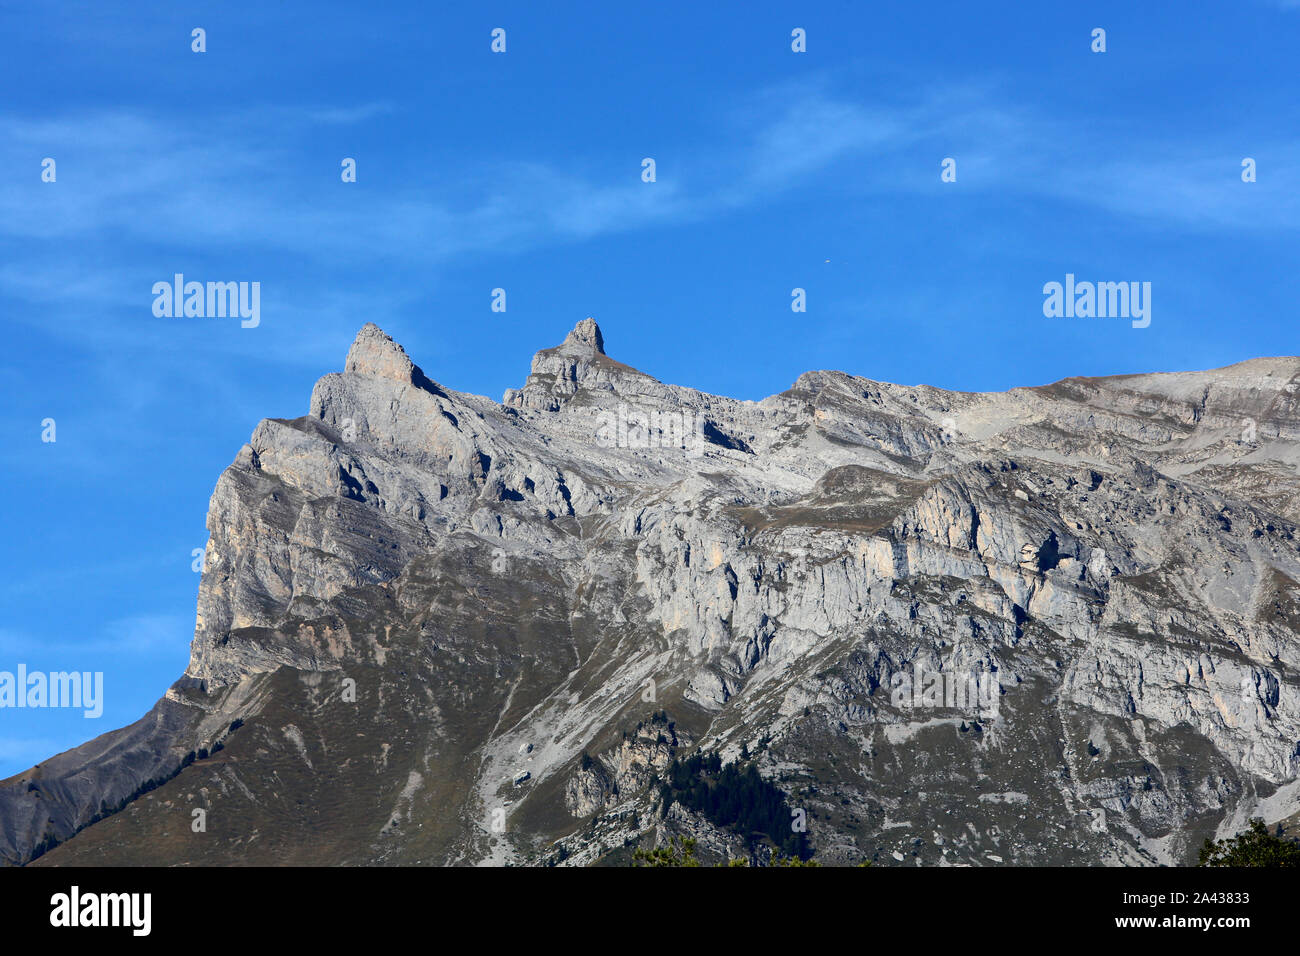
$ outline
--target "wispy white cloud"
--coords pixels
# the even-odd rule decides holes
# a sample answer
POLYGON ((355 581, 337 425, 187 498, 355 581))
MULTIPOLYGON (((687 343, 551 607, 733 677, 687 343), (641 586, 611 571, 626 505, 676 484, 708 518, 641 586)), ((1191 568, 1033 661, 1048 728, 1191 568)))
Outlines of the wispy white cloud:
MULTIPOLYGON (((301 112, 310 122, 335 125, 351 125, 394 113, 394 106, 386 103, 372 103, 350 107, 328 108, 317 108, 305 110, 301 112)), ((281 115, 292 115, 296 111, 280 110, 281 115)))
MULTIPOLYGON (((272 248, 292 251, 322 262, 384 258, 426 265, 551 234, 581 238, 671 218, 681 210, 674 184, 658 184, 651 190, 632 176, 623 184, 599 183, 567 171, 559 164, 501 161, 430 173, 427 182, 386 189, 368 184, 364 205, 324 201, 330 194, 310 188, 312 179, 339 195, 337 159, 310 169, 285 146, 261 146, 257 130, 276 125, 289 138, 322 123, 352 122, 388 112, 389 107, 373 105, 348 109, 256 112, 210 124, 188 125, 163 118, 115 113, 56 120, 0 116, 0 142, 5 161, 19 167, 33 156, 53 156, 58 164, 58 182, 52 185, 31 181, 9 180, 0 189, 0 236, 18 239, 111 239, 175 251, 272 248)), ((361 160, 361 177, 373 175, 361 160)))
POLYGON ((98 633, 86 635, 82 638, 51 641, 9 629, 0 629, 0 654, 8 658, 39 655, 42 659, 54 655, 105 653, 126 655, 155 656, 161 651, 187 647, 193 635, 193 619, 174 614, 140 614, 108 621, 98 633))
POLYGON ((0 736, 0 778, 19 772, 37 762, 76 746, 83 741, 85 734, 69 733, 60 738, 46 737, 36 737, 0 736))
MULTIPOLYGON (((357 189, 338 183, 338 170, 303 145, 321 125, 373 122, 395 113, 386 103, 299 110, 268 108, 201 121, 120 111, 58 118, 0 115, 0 159, 13 169, 47 154, 60 160, 58 184, 9 179, 0 184, 0 242, 13 250, 0 272, 0 293, 30 302, 144 306, 143 285, 213 255, 255 265, 265 275, 284 262, 327 271, 339 263, 393 267, 426 279, 454 263, 635 230, 703 221, 829 181, 850 194, 937 193, 939 159, 950 154, 958 159, 960 189, 992 196, 1057 200, 1111 215, 1196 229, 1290 231, 1300 227, 1300 196, 1274 185, 1298 170, 1281 157, 1297 154, 1293 140, 1257 145, 1261 182, 1246 187, 1223 140, 1173 142, 1136 129, 1124 157, 1091 155, 1076 125, 1029 108, 999 84, 988 82, 897 90, 866 103, 838 92, 830 79, 823 77, 773 87, 719 108, 713 140, 661 160, 659 182, 645 185, 634 162, 617 182, 573 157, 490 161, 465 155, 462 167, 376 182, 363 159, 357 189), (58 242, 57 258, 39 243, 58 242)), ((332 296, 322 291, 314 302, 310 291, 289 305, 317 315, 329 311, 332 296)), ((253 347, 245 336, 212 347, 244 350, 253 347)))

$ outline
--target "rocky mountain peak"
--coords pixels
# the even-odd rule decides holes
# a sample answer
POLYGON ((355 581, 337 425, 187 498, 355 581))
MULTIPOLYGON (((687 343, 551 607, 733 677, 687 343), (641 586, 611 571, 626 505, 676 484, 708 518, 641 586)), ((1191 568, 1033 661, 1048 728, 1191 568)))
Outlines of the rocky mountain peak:
POLYGON ((1230 836, 1251 816, 1295 827, 1300 816, 1300 359, 1261 359, 1220 370, 1076 379, 993 394, 898 386, 832 371, 808 372, 789 391, 751 403, 662 383, 607 356, 595 320, 583 320, 560 345, 537 352, 526 384, 499 404, 431 384, 397 344, 373 323, 360 329, 343 372, 318 381, 306 417, 264 420, 213 490, 190 667, 144 718, 0 783, 0 863, 106 864, 572 864, 625 861, 633 845, 689 835, 712 861, 753 853, 753 831, 689 796, 706 781, 806 807, 814 859, 830 864, 1177 864, 1192 861, 1206 836, 1230 836), (232 828, 198 841, 176 834, 174 809, 198 791, 232 828), (500 807, 510 822, 495 838, 481 826, 500 807))
POLYGON ((349 351, 345 365, 345 373, 383 377, 405 383, 411 383, 421 374, 401 345, 397 343, 376 324, 368 322, 359 331, 349 351))
POLYGON ((629 383, 656 382, 649 376, 610 358, 605 351, 602 332, 593 318, 587 317, 576 324, 560 345, 537 352, 532 361, 530 376, 522 389, 507 389, 502 404, 538 410, 556 411, 581 389, 602 392, 619 392, 629 383))
POLYGON ((575 347, 589 349, 600 355, 605 355, 603 338, 600 328, 593 318, 589 317, 579 322, 567 336, 560 348, 568 348, 575 347))

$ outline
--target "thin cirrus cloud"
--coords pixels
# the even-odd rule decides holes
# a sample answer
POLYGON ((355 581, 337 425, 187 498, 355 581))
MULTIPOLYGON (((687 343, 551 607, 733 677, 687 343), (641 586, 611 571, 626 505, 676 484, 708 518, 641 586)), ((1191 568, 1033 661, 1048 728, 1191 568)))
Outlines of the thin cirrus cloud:
MULTIPOLYGON (((1236 158, 1224 142, 1168 143, 1133 134, 1128 157, 1099 159, 1078 147, 1077 129, 1017 104, 988 84, 917 94, 909 101, 865 105, 833 92, 825 80, 764 90, 730 108, 719 141, 694 150, 676 143, 680 156, 651 188, 641 182, 635 164, 618 183, 558 162, 518 161, 482 163, 467 155, 463 169, 440 171, 426 183, 389 188, 370 183, 363 203, 320 201, 301 184, 302 162, 287 146, 258 146, 263 138, 233 132, 274 126, 305 142, 316 127, 401 118, 389 104, 293 111, 276 107, 202 123, 119 111, 77 118, 33 119, 0 115, 0 157, 15 169, 34 155, 59 155, 59 183, 33 196, 32 185, 9 180, 0 189, 0 240, 15 247, 0 273, 0 291, 24 300, 55 294, 88 299, 110 293, 125 255, 157 262, 161 253, 246 255, 258 249, 286 252, 318 265, 370 257, 416 269, 436 267, 469 255, 512 254, 547 243, 581 241, 617 232, 687 223, 721 215, 799 188, 838 163, 857 162, 843 179, 851 191, 934 190, 942 156, 957 156, 962 188, 1051 198, 1116 215, 1198 227, 1258 230, 1294 229, 1300 222, 1300 200, 1269 187, 1284 171, 1275 167, 1244 196, 1236 158), (39 252, 39 240, 101 242, 112 238, 113 250, 97 257, 106 276, 78 266, 76 282, 42 281, 59 267, 39 252), (239 147, 210 150, 213 137, 239 147), (33 252, 19 241, 38 240, 33 252)), ((1264 165, 1295 150, 1291 143, 1273 143, 1257 157, 1264 165)))
POLYGON ((1287 158, 1296 154, 1295 144, 1269 146, 1252 156, 1259 165, 1259 181, 1246 185, 1240 180, 1242 158, 1223 149, 1214 157, 1201 156, 1170 158, 1179 154, 1168 149, 1144 160, 1114 161, 1091 169, 1081 168, 1063 193, 1080 202, 1095 203, 1117 213, 1163 223, 1172 222, 1200 230, 1232 230, 1238 232, 1291 231, 1300 226, 1300 196, 1282 185, 1296 181, 1300 166, 1287 158))
POLYGON ((8 774, 6 769, 11 763, 15 771, 44 759, 54 753, 58 753, 75 746, 84 740, 84 734, 75 731, 71 731, 58 738, 47 737, 43 738, 0 736, 0 774, 8 774))
MULTIPOLYGON (((45 658, 55 655, 102 653, 154 656, 168 649, 178 650, 188 646, 193 630, 193 620, 174 614, 140 614, 113 620, 106 623, 100 632, 82 639, 51 641, 11 630, 0 630, 0 652, 9 657, 17 655, 39 656, 45 658)), ((70 662, 69 668, 76 669, 70 662)))
MULTIPOLYGON (((477 170, 439 171, 438 181, 452 183, 440 195, 433 186, 370 193, 364 214, 303 199, 291 186, 301 167, 282 149, 246 145, 254 137, 225 135, 237 120, 192 129, 165 119, 116 112, 77 119, 33 120, 0 115, 0 156, 16 169, 33 155, 58 157, 59 181, 34 197, 30 184, 11 181, 0 190, 0 238, 73 240, 102 238, 201 249, 264 247, 291 249, 323 261, 371 253, 429 266, 457 255, 511 246, 547 235, 584 238, 608 231, 672 219, 680 213, 672 183, 647 191, 637 179, 622 185, 597 183, 536 162, 476 164, 477 170), (245 145, 216 152, 208 147, 213 137, 245 145), (459 198, 467 194, 478 198, 468 204, 459 198)), ((301 134, 320 124, 356 122, 391 112, 388 107, 375 106, 344 110, 310 110, 295 114, 301 134)), ((245 118, 257 128, 281 112, 262 110, 245 118)))
POLYGON ((1294 161, 1300 142, 1276 139, 1273 125, 1263 141, 1255 130, 1213 127, 1169 137, 1139 118, 1101 117, 1094 124, 1062 119, 1021 103, 990 81, 919 90, 905 100, 866 106, 830 92, 825 78, 766 91, 733 114, 733 125, 750 145, 743 153, 748 163, 736 163, 721 176, 735 184, 723 191, 724 206, 742 207, 813 180, 814 175, 838 163, 854 163, 842 178, 849 192, 877 197, 905 192, 938 195, 940 159, 952 156, 958 162, 960 188, 1013 201, 1018 196, 1063 203, 1082 210, 1154 224, 1243 233, 1300 229, 1300 195, 1283 187, 1300 172, 1294 161), (1248 155, 1260 165, 1259 181, 1244 187, 1241 162, 1248 155))

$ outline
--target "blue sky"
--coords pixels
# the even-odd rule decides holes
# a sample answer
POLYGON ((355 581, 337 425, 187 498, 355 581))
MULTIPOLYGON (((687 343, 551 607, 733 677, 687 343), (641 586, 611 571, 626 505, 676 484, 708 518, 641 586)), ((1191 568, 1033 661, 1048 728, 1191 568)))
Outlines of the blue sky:
POLYGON ((601 5, 538 4, 166 3, 0 4, 0 306, 7 346, 0 352, 4 575, 0 577, 0 668, 103 670, 107 696, 100 720, 65 711, 0 710, 0 777, 140 716, 186 666, 198 577, 191 569, 213 484, 260 418, 302 415, 317 377, 339 369, 356 329, 374 320, 397 338, 436 382, 495 397, 524 380, 530 357, 590 314, 602 324, 609 353, 664 380, 754 400, 788 387, 803 370, 834 367, 879 380, 977 390, 1046 383, 1066 376, 1212 367, 1260 355, 1294 354, 1300 188, 1299 3, 1240 0, 1229 3, 898 3, 601 5), (197 280, 261 282, 261 325, 244 330, 235 319, 155 318, 151 286, 179 272, 197 280), (1044 318, 1042 286, 1069 273, 1082 279, 1152 282, 1152 321, 1044 318), (358 182, 340 182, 342 158, 357 160, 358 182), (790 311, 792 288, 807 289, 807 313, 790 311), (942 158, 957 160, 957 182, 940 182, 942 158), (1258 182, 1241 182, 1242 158, 1257 160, 1258 182), (192 28, 206 29, 207 53, 191 52, 192 28), (807 30, 807 53, 790 51, 793 28, 807 30), (494 27, 506 29, 506 53, 489 51, 494 27), (656 159, 657 182, 641 182, 642 158, 656 159), (1090 51, 1093 28, 1107 30, 1107 52, 1090 51), (507 290, 507 312, 489 311, 495 287, 507 290), (57 442, 41 442, 42 419, 56 419, 57 442), (57 181, 41 182, 43 158, 56 159, 57 181))

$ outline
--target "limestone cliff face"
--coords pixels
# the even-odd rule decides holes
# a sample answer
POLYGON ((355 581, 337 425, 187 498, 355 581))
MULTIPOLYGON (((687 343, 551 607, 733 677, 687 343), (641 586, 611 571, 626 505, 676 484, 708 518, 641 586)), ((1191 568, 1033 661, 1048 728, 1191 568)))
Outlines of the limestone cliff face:
POLYGON ((313 863, 590 862, 635 840, 690 832, 720 854, 745 846, 680 805, 661 806, 654 784, 674 757, 698 751, 751 760, 809 818, 809 839, 825 862, 1179 863, 1206 835, 1236 830, 1251 813, 1286 821, 1300 809, 1300 479, 1300 358, 1268 358, 1213 371, 1078 380, 987 395, 888 385, 836 372, 808 372, 783 394, 748 403, 663 384, 607 356, 602 332, 590 318, 534 359, 528 380, 499 403, 437 385, 375 324, 362 328, 340 372, 317 382, 306 417, 263 421, 216 483, 190 667, 147 719, 0 783, 0 859, 45 862, 282 862, 311 833, 313 863), (233 822, 210 839, 146 840, 160 817, 196 799, 233 822), (674 731, 649 722, 666 710, 674 731))

